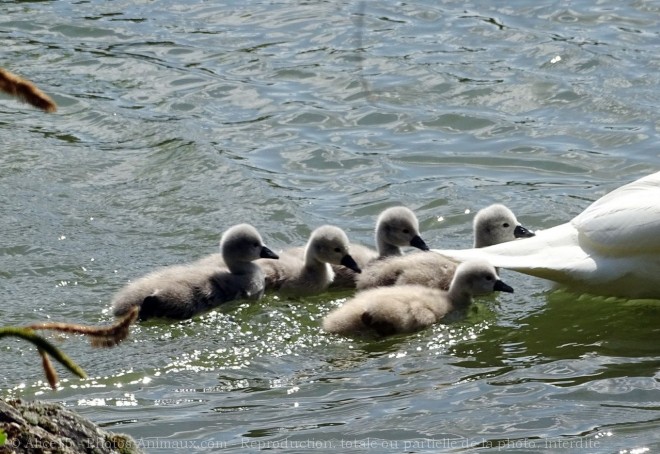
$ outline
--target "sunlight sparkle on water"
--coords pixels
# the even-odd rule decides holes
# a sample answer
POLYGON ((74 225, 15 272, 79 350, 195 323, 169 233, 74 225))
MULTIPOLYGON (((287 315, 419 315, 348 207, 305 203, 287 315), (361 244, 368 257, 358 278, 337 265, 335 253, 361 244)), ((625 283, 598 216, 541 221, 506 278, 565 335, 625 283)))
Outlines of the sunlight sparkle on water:
POLYGON ((116 406, 137 406, 138 404, 137 399, 136 399, 134 394, 130 393, 125 393, 124 395, 124 399, 117 399, 115 403, 116 406))
POLYGON ((77 401, 77 405, 80 406, 107 406, 106 399, 102 398, 92 398, 90 399, 80 399, 77 401))

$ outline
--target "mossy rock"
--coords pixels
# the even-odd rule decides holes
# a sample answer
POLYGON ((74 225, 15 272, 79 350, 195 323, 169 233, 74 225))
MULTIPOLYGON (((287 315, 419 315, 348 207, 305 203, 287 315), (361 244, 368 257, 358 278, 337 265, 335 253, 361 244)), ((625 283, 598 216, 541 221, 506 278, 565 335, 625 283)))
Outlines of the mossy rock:
POLYGON ((20 400, 0 401, 0 431, 4 432, 6 438, 0 448, 0 454, 28 452, 38 454, 42 453, 63 454, 85 453, 96 454, 125 454, 142 452, 132 438, 126 435, 111 433, 100 428, 90 421, 58 404, 37 401, 33 402, 24 402, 20 400))

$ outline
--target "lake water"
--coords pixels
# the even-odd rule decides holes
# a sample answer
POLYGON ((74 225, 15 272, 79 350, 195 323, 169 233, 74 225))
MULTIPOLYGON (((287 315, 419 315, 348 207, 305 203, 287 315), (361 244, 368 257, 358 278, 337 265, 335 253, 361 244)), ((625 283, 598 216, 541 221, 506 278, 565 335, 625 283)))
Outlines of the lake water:
MULTIPOLYGON (((311 229, 328 222, 343 227, 355 243, 372 244, 375 218, 384 207, 402 204, 416 210, 426 242, 435 249, 470 246, 473 212, 496 201, 509 205, 528 228, 545 228, 567 221, 608 190, 660 169, 658 138, 660 91, 660 3, 648 1, 417 1, 413 2, 325 1, 117 1, 3 2, 0 29, 3 45, 1 65, 34 81, 58 102, 59 112, 46 115, 4 96, 0 97, 0 199, 0 273, 4 302, 0 310, 3 326, 58 319, 102 325, 111 322, 109 299, 128 281, 160 266, 187 262, 216 251, 220 233, 235 222, 253 223, 273 250, 304 243, 311 229)), ((256 452, 267 449, 291 452, 586 452, 635 454, 660 452, 660 302, 598 298, 553 289, 547 282, 503 270, 515 293, 478 299, 467 320, 385 340, 354 340, 322 334, 318 320, 351 293, 331 293, 301 300, 283 300, 268 296, 256 304, 236 304, 182 323, 153 322, 136 326, 127 341, 113 350, 92 349, 85 340, 69 336, 60 344, 92 377, 82 382, 60 368, 61 388, 55 393, 46 386, 36 350, 18 340, 2 339, 2 395, 60 402, 109 429, 130 434, 149 452, 256 452)))

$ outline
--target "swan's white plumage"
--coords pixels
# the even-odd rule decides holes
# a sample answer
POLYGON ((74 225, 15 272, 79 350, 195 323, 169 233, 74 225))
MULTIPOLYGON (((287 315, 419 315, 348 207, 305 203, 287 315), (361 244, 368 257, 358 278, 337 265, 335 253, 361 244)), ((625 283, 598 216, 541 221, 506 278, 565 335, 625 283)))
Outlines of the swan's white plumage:
POLYGON ((660 171, 623 186, 602 197, 569 222, 543 231, 537 231, 535 237, 524 239, 480 249, 434 251, 456 260, 485 259, 497 267, 510 269, 557 282, 590 293, 605 295, 628 297, 660 298, 660 171))
POLYGON ((606 252, 628 254, 635 251, 660 252, 660 171, 633 182, 611 192, 595 202, 571 222, 575 228, 597 248, 606 252))

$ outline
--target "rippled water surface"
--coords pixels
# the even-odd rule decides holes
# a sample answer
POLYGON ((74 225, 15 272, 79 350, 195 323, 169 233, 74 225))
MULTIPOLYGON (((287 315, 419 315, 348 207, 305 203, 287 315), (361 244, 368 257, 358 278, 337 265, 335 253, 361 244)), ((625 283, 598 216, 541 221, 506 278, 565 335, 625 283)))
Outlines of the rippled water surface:
MULTIPOLYGON (((417 212, 426 241, 434 248, 469 246, 473 212, 495 201, 509 205, 528 228, 546 228, 571 218, 608 190, 660 169, 658 146, 660 5, 650 1, 364 2, 321 1, 289 2, 120 1, 3 2, 0 29, 3 67, 33 80, 58 102, 59 112, 48 116, 4 96, 0 97, 0 200, 0 275, 4 298, 0 313, 4 325, 50 320, 110 323, 109 300, 127 281, 160 266, 190 261, 216 250, 220 233, 233 223, 251 222, 274 249, 303 244, 312 228, 329 222, 345 227, 352 241, 371 245, 374 218, 385 207, 404 203, 417 212)), ((79 380, 60 369, 61 387, 56 393, 46 388, 36 352, 22 342, 3 339, 2 394, 59 401, 105 427, 133 435, 147 451, 254 452, 267 448, 298 452, 578 452, 639 453, 660 451, 660 302, 598 298, 552 289, 546 282, 509 272, 501 273, 517 293, 479 299, 465 321, 387 340, 355 340, 326 335, 319 330, 319 319, 351 294, 332 293, 302 300, 283 300, 268 296, 257 304, 236 304, 182 323, 153 322, 135 326, 128 341, 113 350, 92 349, 83 339, 68 337, 60 344, 93 378, 79 380)))

